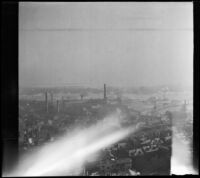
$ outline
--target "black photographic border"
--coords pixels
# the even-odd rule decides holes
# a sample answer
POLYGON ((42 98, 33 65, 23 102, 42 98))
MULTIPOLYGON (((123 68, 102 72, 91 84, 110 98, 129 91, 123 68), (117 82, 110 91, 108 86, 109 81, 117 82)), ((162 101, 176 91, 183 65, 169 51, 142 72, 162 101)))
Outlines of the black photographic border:
MULTIPOLYGON (((8 172, 17 164, 18 158, 18 10, 19 12, 18 5, 19 2, 15 1, 9 2, 2 2, 1 10, 2 14, 1 21, 1 35, 2 39, 1 44, 2 44, 1 67, 1 125, 2 155, 2 165, 3 171, 8 172)), ((200 104, 199 97, 200 86, 199 88, 200 80, 199 74, 200 68, 199 69, 200 51, 200 25, 199 21, 200 17, 200 3, 196 1, 193 2, 194 26, 194 76, 193 80, 194 82, 193 86, 194 96, 194 107, 193 142, 193 164, 196 169, 199 170, 199 132, 198 134, 199 126, 199 108, 200 104)))

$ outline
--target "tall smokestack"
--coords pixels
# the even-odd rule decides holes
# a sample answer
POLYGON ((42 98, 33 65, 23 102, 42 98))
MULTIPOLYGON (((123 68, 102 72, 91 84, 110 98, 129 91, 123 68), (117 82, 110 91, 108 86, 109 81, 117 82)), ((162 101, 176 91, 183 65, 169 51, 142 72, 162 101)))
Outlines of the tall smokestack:
POLYGON ((65 106, 64 96, 62 96, 62 108, 66 107, 65 106))
POLYGON ((184 102, 182 109, 185 113, 187 109, 187 103, 185 99, 184 102))
POLYGON ((105 102, 107 98, 106 95, 106 84, 104 84, 104 98, 105 102))
POLYGON ((59 100, 57 100, 57 112, 59 113, 60 108, 59 107, 59 100))
POLYGON ((51 102, 53 105, 53 93, 51 91, 51 102))
POLYGON ((49 93, 45 92, 45 101, 46 111, 48 114, 48 94, 49 93))

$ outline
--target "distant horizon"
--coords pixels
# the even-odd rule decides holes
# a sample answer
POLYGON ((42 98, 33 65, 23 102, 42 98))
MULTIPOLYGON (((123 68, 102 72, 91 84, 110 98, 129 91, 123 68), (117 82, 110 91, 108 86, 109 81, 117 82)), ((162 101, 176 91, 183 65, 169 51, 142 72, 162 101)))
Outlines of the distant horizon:
POLYGON ((193 88, 193 85, 188 85, 172 84, 168 84, 152 85, 146 85, 130 86, 121 86, 111 85, 104 83, 102 83, 101 87, 100 85, 96 86, 88 85, 73 85, 75 84, 71 85, 35 85, 29 86, 31 85, 27 86, 19 86, 19 89, 28 88, 55 88, 70 87, 91 88, 103 88, 103 85, 106 84, 106 87, 121 88, 138 88, 145 87, 149 88, 164 87, 168 87, 183 88, 181 89, 188 88, 193 88))

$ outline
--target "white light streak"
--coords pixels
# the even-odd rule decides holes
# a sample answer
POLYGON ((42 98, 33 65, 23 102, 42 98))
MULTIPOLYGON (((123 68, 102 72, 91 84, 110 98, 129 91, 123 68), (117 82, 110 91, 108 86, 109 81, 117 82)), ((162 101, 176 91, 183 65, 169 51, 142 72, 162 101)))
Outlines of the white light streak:
POLYGON ((178 175, 193 174, 195 174, 196 176, 197 172, 193 167, 192 160, 192 154, 190 146, 186 141, 182 140, 176 136, 177 130, 176 132, 174 128, 173 130, 173 134, 172 147, 171 167, 171 174, 178 175))
POLYGON ((99 152, 102 149, 124 138, 135 131, 137 127, 123 128, 120 125, 122 117, 120 112, 117 112, 94 125, 86 129, 77 129, 69 134, 64 136, 60 139, 54 142, 43 147, 34 153, 21 160, 19 164, 13 172, 8 175, 3 176, 47 176, 74 175, 79 175, 82 171, 81 169, 86 161, 90 159, 94 154, 99 152))

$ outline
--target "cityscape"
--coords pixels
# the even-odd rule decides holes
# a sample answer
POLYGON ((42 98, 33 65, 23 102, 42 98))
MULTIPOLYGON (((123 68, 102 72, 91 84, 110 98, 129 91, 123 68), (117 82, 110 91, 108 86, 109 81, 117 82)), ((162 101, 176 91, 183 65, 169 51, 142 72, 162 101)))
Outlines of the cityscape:
POLYGON ((48 88, 24 89, 19 96, 19 148, 21 153, 30 152, 36 148, 50 142, 54 142, 58 136, 64 134, 67 130, 79 125, 86 127, 97 122, 111 113, 121 111, 125 116, 121 125, 139 125, 139 129, 134 133, 119 141, 100 150, 101 156, 92 161, 88 160, 82 171, 79 175, 135 175, 170 175, 170 162, 172 154, 172 125, 176 128, 178 137, 189 144, 192 144, 192 125, 193 121, 192 98, 191 91, 172 91, 167 87, 158 87, 159 90, 144 87, 138 94, 137 90, 127 90, 110 87, 105 84, 101 88, 97 89, 76 87, 48 88))
POLYGON ((19 83, 18 141, 19 161, 11 175, 18 176, 108 176, 178 175, 191 174, 195 172, 192 165, 193 145, 193 3, 134 2, 19 2, 19 83))

